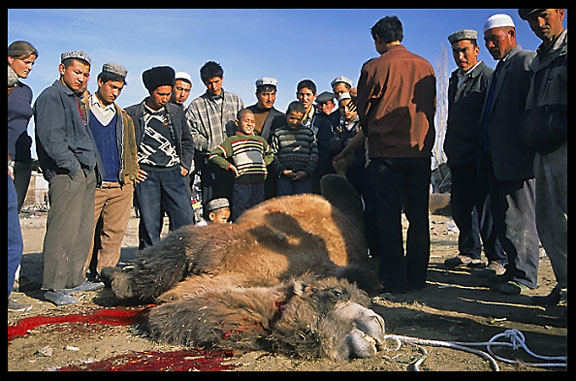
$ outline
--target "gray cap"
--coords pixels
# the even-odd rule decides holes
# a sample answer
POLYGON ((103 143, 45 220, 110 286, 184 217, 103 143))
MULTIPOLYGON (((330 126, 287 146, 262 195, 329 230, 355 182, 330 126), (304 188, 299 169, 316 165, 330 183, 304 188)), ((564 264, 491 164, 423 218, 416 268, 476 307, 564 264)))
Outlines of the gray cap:
POLYGON ((336 83, 342 82, 348 84, 351 88, 353 85, 353 81, 348 78, 344 76, 338 76, 338 77, 334 79, 331 83, 332 88, 336 83))
POLYGON ((316 101, 318 103, 325 103, 334 99, 334 94, 331 92, 325 91, 317 96, 316 101))
POLYGON ((70 51, 61 53, 61 62, 62 62, 67 59, 73 58, 74 59, 79 59, 85 61, 90 65, 92 64, 90 57, 83 51, 81 50, 77 50, 75 51, 70 51))
POLYGON ((458 41, 465 40, 477 40, 477 35, 478 35, 477 31, 469 29, 465 29, 456 32, 447 37, 449 41, 452 44, 458 41))
POLYGON ((272 86, 277 87, 277 79, 272 77, 261 77, 255 82, 256 86, 256 87, 263 86, 272 86))
POLYGON ((535 13, 537 13, 542 11, 545 9, 518 9, 518 13, 520 17, 524 20, 528 20, 529 16, 535 13))
POLYGON ((225 208, 229 208, 229 203, 228 199, 224 198, 218 198, 210 201, 206 204, 206 209, 207 213, 209 213, 219 209, 225 208))
POLYGON ((102 72, 105 72, 120 76, 121 77, 125 78, 127 74, 127 69, 120 65, 112 63, 105 63, 102 68, 102 72))

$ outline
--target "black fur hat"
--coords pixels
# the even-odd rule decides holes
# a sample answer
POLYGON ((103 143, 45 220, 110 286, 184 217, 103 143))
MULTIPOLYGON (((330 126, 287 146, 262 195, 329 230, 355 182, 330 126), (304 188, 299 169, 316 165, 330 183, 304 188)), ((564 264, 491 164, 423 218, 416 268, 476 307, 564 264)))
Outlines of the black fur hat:
POLYGON ((175 70, 168 66, 161 66, 159 67, 154 67, 143 72, 142 77, 145 86, 150 93, 159 86, 167 85, 172 86, 174 85, 175 75, 175 70))

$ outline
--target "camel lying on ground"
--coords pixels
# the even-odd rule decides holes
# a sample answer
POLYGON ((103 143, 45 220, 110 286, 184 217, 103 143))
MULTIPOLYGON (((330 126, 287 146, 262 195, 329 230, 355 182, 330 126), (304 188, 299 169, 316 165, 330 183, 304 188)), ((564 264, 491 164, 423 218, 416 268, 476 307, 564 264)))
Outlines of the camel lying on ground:
POLYGON ((361 229, 337 208, 319 195, 297 195, 271 199, 245 212, 234 224, 184 227, 172 233, 156 244, 139 252, 133 271, 125 273, 118 269, 102 270, 116 297, 124 301, 158 303, 149 313, 148 326, 153 338, 174 343, 203 346, 208 348, 267 349, 303 356, 325 356, 335 359, 372 356, 382 343, 384 320, 368 308, 369 300, 366 290, 374 289, 377 279, 370 266, 361 229))

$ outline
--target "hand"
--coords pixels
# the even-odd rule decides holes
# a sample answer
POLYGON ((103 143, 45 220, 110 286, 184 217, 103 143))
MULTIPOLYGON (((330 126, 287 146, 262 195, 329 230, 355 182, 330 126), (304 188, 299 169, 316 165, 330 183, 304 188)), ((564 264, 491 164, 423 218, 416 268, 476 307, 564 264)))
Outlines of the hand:
POLYGON ((180 172, 183 177, 188 176, 186 175, 190 172, 188 170, 181 165, 180 166, 180 172))
POLYGON ((240 176, 238 169, 235 166, 231 164, 229 168, 227 169, 233 172, 236 179, 237 178, 240 176))
POLYGON ((348 153, 344 151, 346 150, 342 150, 342 151, 338 153, 338 154, 334 156, 332 160, 332 164, 336 164, 336 163, 344 158, 347 154, 348 153))
POLYGON ((137 176, 135 180, 136 183, 142 182, 146 180, 147 176, 147 172, 141 169, 139 169, 137 176))
POLYGON ((293 181, 301 180, 307 177, 309 175, 304 171, 297 171, 292 178, 293 181))

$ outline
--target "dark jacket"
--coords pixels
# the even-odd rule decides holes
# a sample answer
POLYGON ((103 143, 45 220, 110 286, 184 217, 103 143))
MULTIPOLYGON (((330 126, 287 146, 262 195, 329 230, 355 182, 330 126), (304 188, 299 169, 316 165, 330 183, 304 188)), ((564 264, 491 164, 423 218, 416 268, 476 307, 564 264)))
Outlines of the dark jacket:
MULTIPOLYGON (((194 145, 188 124, 182 107, 170 103, 166 103, 165 107, 171 119, 176 142, 176 151, 180 159, 182 166, 190 171, 193 160, 194 154, 194 145)), ((146 99, 141 103, 126 108, 125 110, 132 119, 134 126, 137 147, 139 148, 145 133, 143 128, 144 124, 143 118, 144 116, 144 104, 146 99)))
POLYGON ((479 155, 481 135, 481 114, 484 100, 489 83, 492 77, 493 70, 481 62, 466 74, 462 84, 458 88, 458 70, 454 71, 449 79, 448 98, 448 111, 447 126, 444 144, 444 151, 448 159, 447 164, 452 167, 464 165, 479 155))
POLYGON ((488 111, 485 103, 483 112, 489 113, 485 121, 492 162, 495 176, 499 181, 512 181, 525 180, 533 177, 533 166, 534 152, 520 141, 520 129, 531 78, 530 65, 536 53, 532 51, 523 50, 520 45, 516 45, 505 58, 501 59, 493 75, 492 81, 497 78, 493 99, 488 111))
POLYGON ((96 169, 97 184, 101 183, 102 175, 100 171, 102 167, 99 155, 90 130, 83 121, 80 109, 80 101, 73 91, 59 80, 56 80, 53 85, 45 89, 39 96, 34 105, 36 145, 39 163, 45 178, 49 181, 55 174, 67 174, 73 179, 82 169, 86 173, 91 170, 96 169))
MULTIPOLYGON (((269 139, 271 132, 286 125, 285 114, 272 107, 270 110, 262 128, 260 135, 269 142, 269 139)), ((248 107, 246 108, 256 113, 259 111, 257 104, 248 107)))

